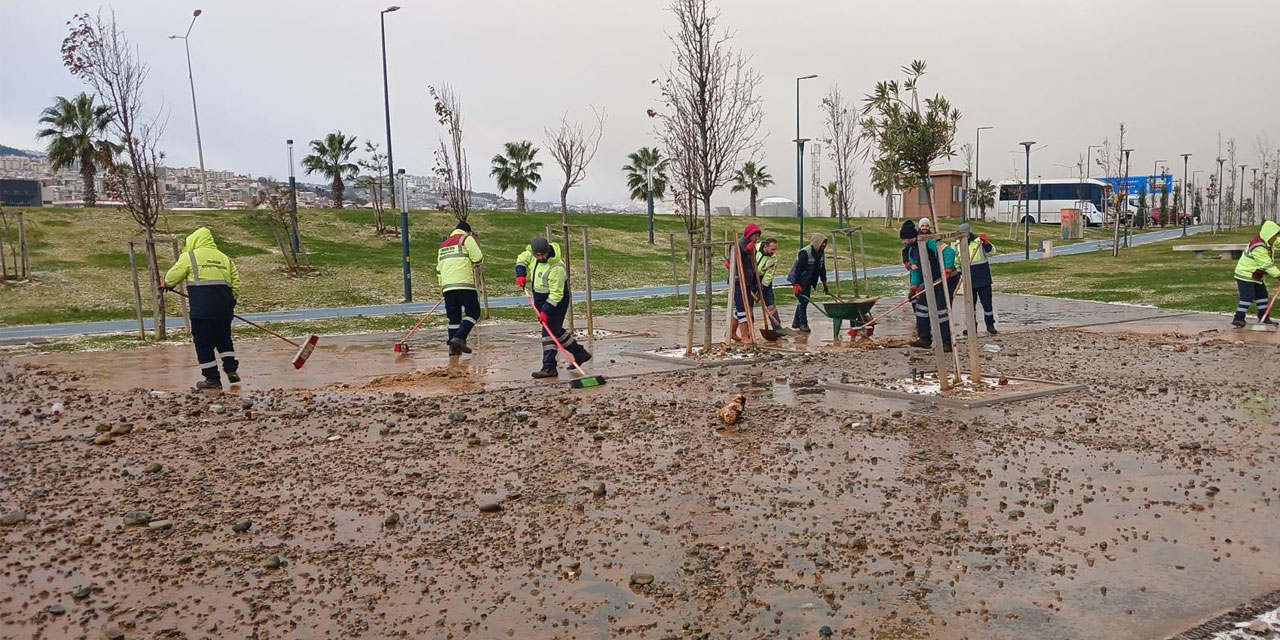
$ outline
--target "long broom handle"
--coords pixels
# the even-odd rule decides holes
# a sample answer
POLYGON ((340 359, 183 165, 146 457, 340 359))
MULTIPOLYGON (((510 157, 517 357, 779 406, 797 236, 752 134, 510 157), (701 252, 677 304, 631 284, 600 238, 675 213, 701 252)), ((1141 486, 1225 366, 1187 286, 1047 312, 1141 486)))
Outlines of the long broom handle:
POLYGON ((919 291, 896 305, 884 313, 877 316, 866 322, 862 327, 872 326, 871 325, 889 315, 924 293, 923 285, 919 291))
POLYGON ((570 363, 579 373, 583 378, 588 376, 580 367, 577 363, 575 358, 569 353, 550 329, 548 325, 538 315, 538 310, 533 301, 531 293, 526 289, 525 291, 532 310, 535 312, 535 316, 538 320, 540 324, 551 338, 558 348, 565 356, 570 363))
MULTIPOLYGON (((302 346, 290 339, 263 326, 248 320, 243 317, 233 313, 233 317, 249 325, 267 333, 288 343, 295 347, 300 347, 302 346)), ((189 296, 175 289, 165 289, 185 298, 190 299, 189 296)))
POLYGON ((1269 316, 1271 310, 1276 302, 1277 298, 1280 297, 1280 286, 1278 286, 1275 293, 1272 296, 1261 318, 1265 321, 1269 316))
POLYGON ((762 308, 762 313, 765 320, 766 328, 772 331, 774 328, 771 317, 770 311, 763 298, 763 287, 762 278, 759 271, 759 266, 757 261, 755 274, 760 294, 760 300, 762 308))
POLYGON ((422 316, 401 340, 400 343, 407 342, 423 323, 439 306, 443 301, 443 297, 427 312, 422 316))

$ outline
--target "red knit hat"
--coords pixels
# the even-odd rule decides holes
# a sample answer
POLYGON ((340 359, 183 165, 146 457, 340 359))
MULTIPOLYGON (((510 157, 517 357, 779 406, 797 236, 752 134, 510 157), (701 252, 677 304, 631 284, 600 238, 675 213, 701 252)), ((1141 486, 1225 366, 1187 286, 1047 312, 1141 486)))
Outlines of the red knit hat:
POLYGON ((745 228, 743 233, 744 237, 749 238, 754 234, 761 234, 762 231, 758 224, 753 222, 748 224, 745 228))

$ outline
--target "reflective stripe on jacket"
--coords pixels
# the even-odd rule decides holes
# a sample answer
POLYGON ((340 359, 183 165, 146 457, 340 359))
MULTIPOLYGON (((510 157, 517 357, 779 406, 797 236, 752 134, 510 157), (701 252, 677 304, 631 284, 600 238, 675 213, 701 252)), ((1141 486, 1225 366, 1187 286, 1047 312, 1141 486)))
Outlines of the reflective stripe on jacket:
POLYGON ((437 273, 442 291, 459 290, 472 290, 476 289, 475 274, 475 266, 483 262, 483 253, 473 235, 456 228, 439 246, 438 251, 437 273))
POLYGON ((558 306, 567 299, 568 287, 567 270, 563 262, 561 249, 559 243, 551 242, 551 256, 544 262, 540 262, 533 254, 531 246, 527 245, 525 250, 516 259, 516 276, 525 276, 533 283, 533 296, 535 304, 541 308, 548 303, 552 306, 558 306))
POLYGON ((238 271, 230 258, 217 249, 211 231, 205 227, 201 227, 188 236, 184 243, 183 252, 167 272, 164 279, 167 285, 175 286, 186 281, 190 307, 190 317, 198 319, 230 319, 241 287, 238 271))

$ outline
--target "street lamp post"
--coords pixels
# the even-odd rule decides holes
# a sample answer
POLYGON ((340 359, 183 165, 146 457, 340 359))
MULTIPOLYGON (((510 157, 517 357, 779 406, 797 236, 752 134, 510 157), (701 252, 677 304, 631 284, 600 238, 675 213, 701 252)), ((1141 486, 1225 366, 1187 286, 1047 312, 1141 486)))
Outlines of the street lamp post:
POLYGON ((1238 198, 1238 204, 1236 208, 1236 226, 1239 226, 1243 224, 1243 209, 1245 190, 1244 191, 1245 181, 1245 175, 1248 164, 1240 164, 1240 186, 1238 198))
POLYGON ((190 89, 192 98, 193 113, 197 142, 198 155, 201 178, 203 203, 205 208, 210 208, 210 203, 207 180, 203 158, 202 142, 199 124, 197 107, 189 45, 189 37, 196 19, 202 14, 202 10, 195 9, 192 16, 192 20, 184 36, 171 35, 169 39, 180 39, 184 41, 188 69, 190 89))
POLYGON ((647 187, 646 191, 647 195, 648 237, 651 245, 655 243, 654 232, 654 212, 653 175, 654 167, 650 165, 647 169, 647 187))
POLYGON ((299 241, 297 211, 297 201, 295 171, 293 152, 293 140, 288 138, 287 143, 289 170, 290 207, 291 225, 291 245, 295 256, 299 250, 299 241))
MULTIPOLYGON (((979 189, 978 184, 980 177, 979 168, 980 170, 980 134, 983 129, 992 129, 994 126, 982 126, 976 128, 975 135, 974 170, 974 183, 973 188, 977 191, 979 189)), ((970 195, 966 192, 966 198, 970 195)))
POLYGON ((1023 220, 1025 228, 1024 231, 1024 259, 1029 260, 1029 228, 1031 216, 1029 214, 1029 159, 1031 147, 1036 142, 1032 141, 1024 141, 1020 143, 1025 148, 1026 166, 1026 172, 1024 175, 1024 186, 1023 193, 1024 197, 1023 220))
POLYGON ((1225 159, 1221 158, 1217 158, 1218 167, 1217 194, 1215 212, 1215 227, 1214 231, 1220 230, 1225 190, 1223 184, 1224 175, 1223 170, 1225 159))
POLYGON ((405 303, 412 302, 412 290, 409 235, 408 218, 408 195, 405 186, 406 177, 405 172, 402 168, 397 175, 400 182, 400 228, 402 255, 402 263, 404 298, 405 303))
MULTIPOLYGON (((392 148, 392 138, 389 108, 389 89, 386 48, 385 21, 385 15, 391 12, 398 11, 401 7, 393 5, 388 7, 380 12, 381 40, 382 66, 384 85, 384 111, 386 126, 387 158, 391 201, 396 203, 396 184, 392 148)), ((406 270, 407 264, 407 248, 406 250, 406 270)), ((406 282, 408 282, 408 276, 406 271, 406 282)), ((406 293, 409 288, 406 284, 406 293)))
POLYGON ((1250 224, 1253 224, 1257 219, 1256 214, 1259 210, 1258 193, 1258 187, 1257 174, 1259 170, 1258 168, 1253 168, 1252 171, 1253 177, 1251 185, 1252 189, 1250 224))
MULTIPOLYGON (((1184 169, 1182 206, 1185 212, 1191 210, 1189 199, 1188 164, 1189 158, 1192 154, 1187 153, 1180 154, 1184 161, 1184 169)), ((1179 222, 1183 228, 1183 235, 1186 235, 1186 224, 1182 224, 1183 216, 1179 215, 1179 222)), ((1191 218, 1188 213, 1186 218, 1191 218)))
POLYGON ((816 73, 796 78, 796 137, 795 141, 797 145, 797 193, 796 206, 800 232, 800 244, 804 246, 803 186, 803 151, 805 139, 801 138, 800 131, 800 81, 816 78, 816 73))

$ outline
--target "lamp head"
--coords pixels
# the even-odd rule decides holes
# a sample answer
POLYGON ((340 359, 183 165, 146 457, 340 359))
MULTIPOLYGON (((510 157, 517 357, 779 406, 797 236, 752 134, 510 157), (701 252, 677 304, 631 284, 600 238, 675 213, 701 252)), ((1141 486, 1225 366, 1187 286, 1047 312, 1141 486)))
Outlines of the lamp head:
POLYGON ((812 75, 808 75, 797 78, 799 79, 797 80, 812 79, 819 77, 815 74, 810 74, 812 75))
POLYGON ((388 13, 398 11, 400 8, 400 6, 394 5, 392 5, 383 10, 381 13, 388 13))
POLYGON ((170 34, 169 39, 176 39, 180 38, 179 36, 175 35, 171 35, 170 34))
POLYGON ((202 14, 202 10, 200 9, 195 9, 193 13, 193 18, 196 17, 200 16, 202 14))

